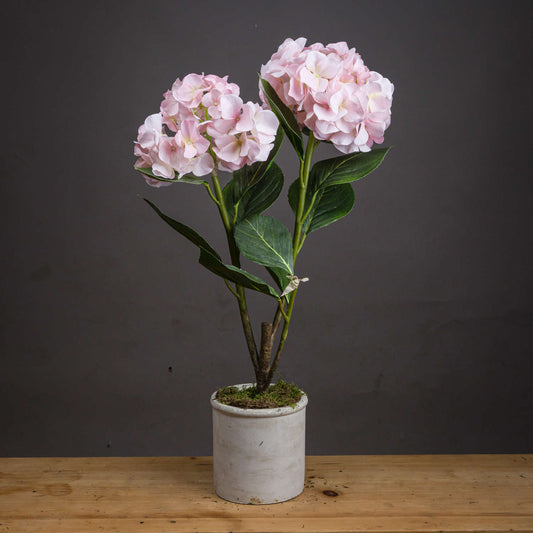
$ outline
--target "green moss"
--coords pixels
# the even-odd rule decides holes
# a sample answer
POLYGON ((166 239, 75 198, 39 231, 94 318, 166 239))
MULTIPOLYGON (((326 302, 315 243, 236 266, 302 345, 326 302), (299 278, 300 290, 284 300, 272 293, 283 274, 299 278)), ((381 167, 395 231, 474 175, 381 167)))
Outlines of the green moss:
POLYGON ((289 406, 294 407, 302 397, 303 393, 297 386, 291 383, 287 383, 280 379, 276 384, 271 385, 269 389, 262 393, 258 393, 256 387, 252 387, 244 389, 239 389, 236 387, 228 387, 222 388, 217 391, 216 399, 223 404, 242 408, 253 409, 272 408, 285 407, 289 406))

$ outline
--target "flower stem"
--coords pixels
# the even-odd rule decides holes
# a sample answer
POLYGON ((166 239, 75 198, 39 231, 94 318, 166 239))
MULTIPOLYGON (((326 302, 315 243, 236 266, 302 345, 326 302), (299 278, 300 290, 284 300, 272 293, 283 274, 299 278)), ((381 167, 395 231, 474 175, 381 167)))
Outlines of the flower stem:
POLYGON ((214 192, 221 217, 226 231, 232 264, 236 266, 240 267, 240 263, 239 254, 233 235, 232 225, 224 200, 221 186, 219 181, 217 168, 215 167, 212 173, 212 177, 214 192))
POLYGON ((308 209, 304 214, 305 208, 306 200, 312 157, 314 152, 320 141, 316 140, 312 132, 310 132, 304 159, 300 166, 300 184, 297 210, 295 219, 295 223, 293 239, 293 263, 294 263, 301 247, 300 244, 302 228, 306 218, 310 210, 311 206, 308 209))
MULTIPOLYGON (((305 234, 302 236, 302 229, 305 221, 311 209, 315 196, 311 199, 309 207, 306 212, 305 208, 311 163, 314 152, 320 141, 316 140, 312 132, 311 132, 307 143, 304 161, 300 164, 298 205, 295 220, 293 240, 293 267, 305 239, 305 234)), ((279 360, 288 332, 296 295, 297 288, 290 293, 286 311, 283 311, 281 300, 273 322, 272 336, 275 336, 283 316, 284 323, 275 357, 271 365, 268 378, 268 384, 271 381, 277 368, 279 360)))
POLYGON ((224 278, 224 281, 229 290, 237 299, 237 300, 239 299, 239 295, 238 294, 232 287, 228 280, 224 278))
POLYGON ((284 313, 284 324, 275 357, 272 363, 269 372, 267 381, 269 384, 272 380, 276 371, 279 361, 284 344, 288 334, 289 326, 293 308, 297 289, 296 289, 290 293, 289 303, 288 304, 286 313, 284 313))
POLYGON ((216 197, 214 195, 208 183, 207 182, 203 184, 206 188, 209 195, 215 203, 219 206, 220 206, 220 204, 216 197))
MULTIPOLYGON (((219 210, 226 232, 232 263, 235 266, 240 267, 240 258, 238 249, 234 238, 232 224, 225 204, 221 187, 218 176, 218 172, 215 165, 212 175, 213 188, 219 210)), ((258 353, 253 331, 250 320, 249 315, 244 287, 235 283, 235 293, 238 302, 242 325, 249 352, 254 368, 256 375, 259 371, 258 353)))

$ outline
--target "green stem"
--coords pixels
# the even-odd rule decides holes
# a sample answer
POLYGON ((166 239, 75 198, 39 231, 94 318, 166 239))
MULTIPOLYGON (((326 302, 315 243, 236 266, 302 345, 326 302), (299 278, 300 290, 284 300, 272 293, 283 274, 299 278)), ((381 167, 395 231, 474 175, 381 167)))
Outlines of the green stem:
MULTIPOLYGON (((221 186, 218 177, 218 173, 215 165, 212 175, 213 186, 216 197, 219 210, 226 232, 232 263, 235 266, 240 267, 240 260, 239 251, 234 238, 232 225, 224 200, 221 186)), ((238 284, 235 284, 236 291, 235 292, 238 302, 242 325, 249 352, 256 374, 256 376, 259 371, 258 352, 250 320, 249 315, 244 287, 238 284)))
POLYGON ((303 216, 302 217, 302 221, 305 222, 305 221, 312 210, 317 194, 317 192, 315 192, 312 197, 307 210, 303 216))
POLYGON ((293 264, 295 263, 300 247, 300 243, 302 228, 305 221, 304 211, 308 184, 312 158, 315 149, 319 142, 314 137, 312 131, 309 136, 304 159, 300 166, 300 185, 297 211, 295 219, 295 223, 293 239, 293 264))
MULTIPOLYGON (((300 170, 299 179, 300 185, 297 210, 295 218, 295 223, 293 239, 293 267, 305 239, 305 235, 302 235, 302 229, 306 218, 310 211, 311 207, 304 213, 312 159, 314 152, 320 141, 316 140, 312 132, 310 132, 307 145, 304 160, 300 165, 300 170)), ((270 367, 268 378, 268 382, 271 381, 277 368, 279 360, 288 332, 296 295, 297 288, 289 294, 289 300, 286 311, 283 311, 281 301, 274 319, 274 324, 273 335, 276 334, 281 321, 283 315, 284 323, 275 357, 270 367)), ((314 196, 311 201, 311 205, 314 200, 314 196)))
POLYGON ((238 203, 234 205, 234 214, 232 222, 232 227, 234 227, 238 216, 239 205, 239 201, 238 203))
POLYGON ((207 182, 203 184, 206 188, 209 195, 215 203, 219 206, 220 204, 216 197, 214 195, 208 183, 207 182))
POLYGON ((299 253, 301 249, 302 248, 306 238, 307 234, 304 233, 300 241, 297 252, 299 253))
POLYGON ((229 246, 231 259, 234 266, 240 267, 239 252, 233 236, 232 224, 227 210, 225 204, 221 187, 218 176, 218 172, 215 166, 212 175, 213 186, 219 210, 226 232, 229 246))
POLYGON ((270 368, 267 382, 270 383, 276 371, 284 344, 288 334, 289 326, 294 304, 297 289, 296 289, 290 293, 289 302, 287 307, 286 316, 280 339, 274 360, 273 361, 270 368))
POLYGON ((239 299, 239 295, 238 294, 232 287, 228 280, 224 278, 224 281, 227 287, 232 294, 238 299, 239 299))
POLYGON ((278 306, 276 309, 275 315, 272 324, 273 324, 272 333, 272 343, 277 334, 282 318, 286 317, 286 314, 283 308, 284 302, 287 299, 284 297, 278 302, 278 306))
POLYGON ((279 303, 279 309, 283 317, 287 322, 289 319, 283 308, 283 304, 282 300, 279 300, 278 305, 279 303))

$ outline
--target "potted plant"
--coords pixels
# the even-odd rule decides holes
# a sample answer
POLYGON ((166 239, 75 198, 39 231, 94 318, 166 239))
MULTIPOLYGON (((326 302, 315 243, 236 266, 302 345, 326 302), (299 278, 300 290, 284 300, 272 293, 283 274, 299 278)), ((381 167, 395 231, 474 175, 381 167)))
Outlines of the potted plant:
POLYGON ((267 63, 261 67, 259 86, 262 104, 241 101, 238 86, 216 75, 190 74, 176 81, 165 94, 158 113, 149 116, 139 130, 134 152, 138 158, 135 165, 150 186, 159 187, 181 182, 203 186, 218 212, 228 241, 229 262, 193 229, 161 212, 151 201, 145 200, 169 226, 199 248, 201 265, 222 278, 236 302, 254 374, 254 383, 224 388, 212 394, 215 490, 222 498, 241 503, 271 503, 296 497, 303 489, 305 461, 305 417, 306 395, 296 387, 282 382, 272 386, 293 314, 297 292, 307 277, 298 278, 297 258, 308 235, 348 214, 355 202, 351 183, 367 175, 380 164, 389 149, 371 149, 374 143, 382 143, 385 130, 390 124, 393 83, 365 66, 359 54, 344 42, 306 46, 306 39, 286 39, 267 63), (284 184, 283 173, 274 160, 285 136, 299 159, 299 176, 288 188, 288 203, 295 217, 292 232, 279 221, 263 213, 279 196, 284 184), (248 290, 259 291, 274 301, 273 320, 261 322, 259 337, 254 331, 247 303, 248 290), (330 143, 341 152, 340 156, 312 163, 313 155, 320 142, 330 143), (241 257, 265 267, 274 284, 243 269, 241 257), (229 172, 233 175, 222 184, 219 172, 229 172))

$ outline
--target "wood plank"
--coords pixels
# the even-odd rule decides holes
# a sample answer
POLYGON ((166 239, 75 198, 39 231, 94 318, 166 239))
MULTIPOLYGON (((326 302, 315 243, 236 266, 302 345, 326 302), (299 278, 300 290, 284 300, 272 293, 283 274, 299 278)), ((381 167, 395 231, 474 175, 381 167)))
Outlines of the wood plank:
POLYGON ((219 499, 212 491, 212 458, 0 458, 0 531, 48 533, 103 531, 159 532, 202 531, 265 532, 318 531, 327 532, 362 531, 533 531, 533 455, 457 455, 449 456, 308 456, 305 492, 294 500, 277 505, 255 506, 238 505, 219 499))
POLYGON ((295 519, 291 518, 262 518, 252 521, 236 517, 232 520, 212 518, 188 519, 115 519, 79 519, 19 520, 13 525, 0 530, 11 533, 94 533, 99 531, 127 533, 178 533, 187 532, 210 533, 289 533, 293 532, 320 533, 368 533, 372 532, 387 533, 420 532, 488 533, 501 532, 532 532, 531 518, 516 518, 511 524, 507 518, 486 518, 476 519, 469 517, 450 518, 412 517, 408 520, 397 517, 383 517, 357 519, 341 517, 334 520, 322 518, 295 519))

